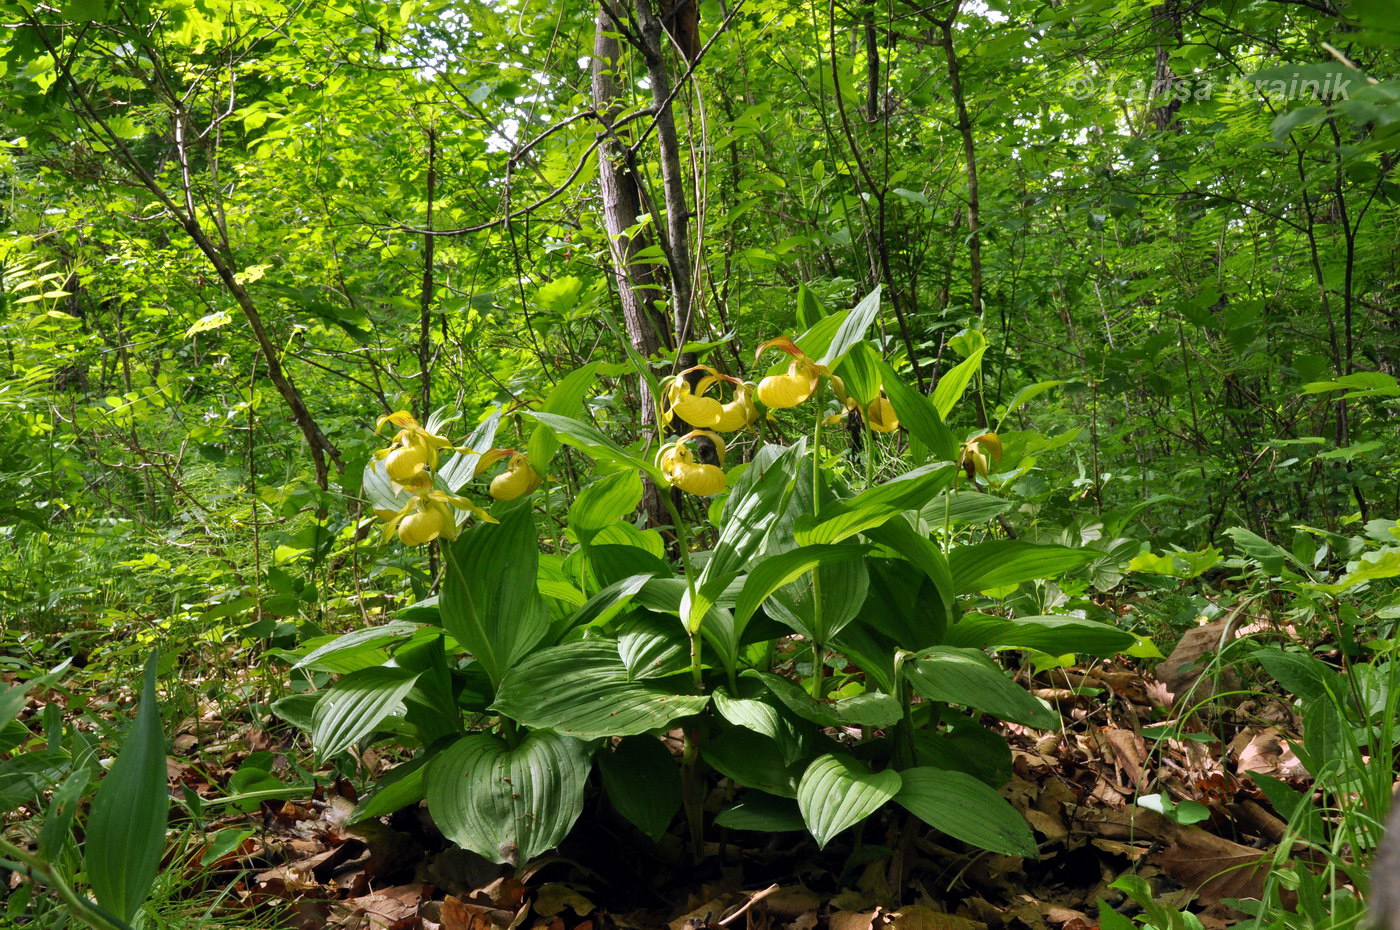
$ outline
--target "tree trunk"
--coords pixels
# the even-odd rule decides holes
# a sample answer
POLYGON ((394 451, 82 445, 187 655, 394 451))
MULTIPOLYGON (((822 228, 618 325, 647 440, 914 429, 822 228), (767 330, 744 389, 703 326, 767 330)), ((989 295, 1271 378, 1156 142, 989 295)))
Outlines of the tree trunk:
MULTIPOLYGON (((636 0, 637 19, 641 28, 641 50, 646 63, 651 88, 665 204, 666 226, 665 248, 670 273, 671 311, 675 346, 682 346, 693 337, 694 301, 689 229, 690 220, 672 102, 672 83, 665 61, 662 21, 653 12, 650 0, 636 0)), ((682 356, 676 361, 679 368, 689 367, 695 362, 682 356)))
MULTIPOLYGON (((645 358, 656 355, 663 346, 670 348, 670 327, 653 303, 658 284, 653 265, 635 262, 635 255, 649 244, 644 235, 629 237, 627 231, 637 224, 640 213, 640 198, 635 175, 628 163, 629 155, 625 141, 609 128, 621 108, 621 90, 616 77, 621 55, 615 24, 605 8, 600 8, 597 14, 592 74, 593 105, 610 136, 598 149, 600 186, 613 266, 612 272, 621 303, 627 333, 634 349, 645 358)), ((643 383, 643 423, 655 423, 653 406, 643 383)))
MULTIPOLYGON (((622 108, 620 86, 616 76, 621 62, 621 46, 616 36, 618 28, 604 6, 597 13, 592 75, 593 104, 608 136, 598 150, 600 188, 612 262, 612 274, 621 305, 627 334, 634 350, 646 360, 657 356, 662 348, 671 346, 671 328, 653 303, 659 288, 653 265, 635 262, 636 254, 649 244, 647 236, 627 234, 638 222, 641 198, 626 141, 610 128, 622 108)), ((641 505, 653 526, 669 522, 660 490, 649 480, 644 480, 644 494, 641 505)), ((657 425, 657 399, 652 397, 645 379, 639 379, 640 419, 644 427, 657 425)))

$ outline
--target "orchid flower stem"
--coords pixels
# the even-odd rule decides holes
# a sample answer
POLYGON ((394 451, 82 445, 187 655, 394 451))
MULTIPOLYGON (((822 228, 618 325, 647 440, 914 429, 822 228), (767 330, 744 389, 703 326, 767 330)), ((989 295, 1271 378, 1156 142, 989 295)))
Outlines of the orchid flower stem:
MULTIPOLYGON (((698 864, 703 856, 703 791, 700 749, 700 733, 698 721, 685 726, 681 773, 683 806, 689 833, 693 860, 698 864)), ((687 585, 687 604, 693 604, 695 596, 694 576, 689 556, 689 541, 685 523, 669 491, 662 491, 661 498, 672 519, 687 585)), ((698 624, 693 626, 688 617, 682 617, 689 642, 692 680, 696 693, 703 692, 701 636, 698 624)))
MULTIPOLYGON (((821 497, 820 466, 821 460, 820 442, 823 411, 819 402, 816 406, 816 413, 813 432, 812 469, 812 511, 814 519, 819 516, 821 497)), ((813 668, 810 683, 812 697, 819 700, 823 698, 825 666, 825 646, 814 638, 812 646, 813 668)), ((812 568, 812 601, 813 629, 819 631, 821 627, 822 600, 820 566, 812 568)))
POLYGON ((872 430, 867 417, 862 416, 862 427, 864 435, 865 455, 865 480, 867 489, 874 486, 874 464, 873 460, 875 449, 872 430))
MULTIPOLYGON (((663 502, 671 517, 676 534, 676 540, 681 558, 688 591, 688 603, 694 603, 695 596, 694 577, 689 555, 689 544, 687 528, 674 502, 670 493, 663 491, 661 495, 663 502)), ((701 641, 698 627, 693 629, 688 617, 682 618, 689 639, 692 679, 697 693, 703 690, 701 667, 701 641)))

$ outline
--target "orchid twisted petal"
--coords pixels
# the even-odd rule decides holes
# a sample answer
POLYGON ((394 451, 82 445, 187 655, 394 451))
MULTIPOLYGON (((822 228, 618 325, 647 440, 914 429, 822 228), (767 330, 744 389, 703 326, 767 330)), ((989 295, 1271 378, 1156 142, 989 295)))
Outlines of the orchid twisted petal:
POLYGON ((385 459, 385 469, 391 480, 402 486, 418 475, 436 469, 441 450, 454 448, 448 440, 428 431, 406 410, 380 416, 376 424, 377 433, 387 421, 401 428, 393 439, 394 446, 375 452, 376 458, 385 459))
POLYGON ((969 439, 962 447, 959 463, 970 480, 977 476, 985 478, 990 474, 990 464, 1000 463, 1003 453, 1003 447, 999 436, 992 432, 986 432, 969 439))

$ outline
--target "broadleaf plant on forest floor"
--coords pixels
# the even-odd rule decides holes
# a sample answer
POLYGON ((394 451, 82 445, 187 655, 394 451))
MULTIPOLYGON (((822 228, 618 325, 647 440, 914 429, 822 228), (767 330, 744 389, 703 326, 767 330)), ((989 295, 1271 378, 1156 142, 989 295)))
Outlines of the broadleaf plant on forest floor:
MULTIPOLYGON (((802 822, 821 846, 894 803, 940 831, 981 848, 1021 856, 1037 854, 1028 826, 999 792, 1005 767, 965 753, 968 729, 987 717, 1053 730, 1059 715, 1011 679, 987 651, 1031 645, 1042 653, 1112 655, 1134 647, 1139 638, 1112 626, 1073 616, 991 617, 962 610, 969 597, 1082 568, 1100 553, 1009 538, 965 544, 926 515, 954 493, 984 492, 1003 449, 997 436, 984 430, 959 443, 942 421, 977 375, 982 351, 972 352, 930 399, 903 383, 863 336, 872 314, 851 312, 822 319, 803 337, 765 342, 789 356, 755 386, 700 366, 664 383, 658 421, 695 429, 651 454, 547 403, 536 413, 530 448, 551 458, 565 444, 595 464, 597 477, 579 492, 567 516, 572 549, 544 556, 529 488, 483 511, 463 496, 463 483, 503 457, 532 474, 546 465, 509 451, 488 451, 501 417, 492 415, 439 472, 441 413, 423 428, 406 412, 387 418, 403 428, 391 450, 370 461, 364 484, 389 529, 408 545, 439 538, 442 574, 433 623, 394 625, 392 637, 353 631, 302 659, 329 668, 375 644, 387 667, 360 667, 320 693, 311 733, 319 751, 334 755, 402 716, 396 738, 416 737, 415 756, 360 805, 364 817, 423 799, 446 837, 493 861, 518 865, 558 845, 581 812, 589 767, 596 760, 615 808, 649 835, 660 835, 682 808, 696 851, 706 826, 697 799, 706 780, 720 775, 734 785, 733 801, 717 820, 758 829, 792 826, 790 818, 753 816, 795 798, 802 822), (762 414, 771 428, 809 420, 796 440, 756 443, 747 462, 724 471, 724 433, 751 428, 762 414), (821 435, 845 417, 865 430, 865 467, 841 467, 821 435), (672 521, 668 538, 634 520, 648 480, 656 484, 672 521), (688 523, 681 491, 715 497, 707 526, 688 523), (876 431, 903 472, 876 478, 871 465, 876 431), (657 737, 680 727, 685 741, 678 757, 661 750, 657 737), (452 507, 475 514, 475 525, 459 529, 452 507), (900 454, 901 421, 917 440, 900 454)), ((565 379, 557 390, 578 396, 579 379, 565 379)))

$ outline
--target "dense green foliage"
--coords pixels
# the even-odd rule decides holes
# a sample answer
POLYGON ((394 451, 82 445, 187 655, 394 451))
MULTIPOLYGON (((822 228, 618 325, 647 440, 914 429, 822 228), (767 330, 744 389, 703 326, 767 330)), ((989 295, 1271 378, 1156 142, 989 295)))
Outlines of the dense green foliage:
MULTIPOLYGON (((1144 638, 1221 610, 1192 579, 1225 579, 1366 660, 1397 617, 1388 580, 1400 575, 1395 421, 1399 395, 1400 34, 1388 0, 789 2, 766 0, 672 4, 447 0, 295 4, 264 0, 0 0, 3 145, 0 151, 0 618, 8 672, 76 665, 131 676, 154 645, 216 699, 248 699, 306 730, 319 757, 351 770, 354 744, 387 736, 407 761, 359 814, 380 815, 424 797, 450 839, 500 862, 525 861, 557 845, 577 816, 593 757, 620 813, 657 836, 684 802, 693 841, 706 826, 692 800, 708 768, 753 791, 721 815, 731 827, 806 827, 821 844, 891 802, 974 846, 1027 855, 1034 841, 996 793, 1009 771, 980 716, 1054 728, 1052 712, 1015 686, 982 650, 1019 649, 1037 669, 1085 655, 1154 655, 1144 638), (703 361, 725 399, 792 369, 764 347, 784 336, 823 367, 813 398, 787 414, 759 384, 758 421, 713 442, 682 439, 679 372, 703 361), (418 493, 385 462, 380 418, 404 411, 462 451, 433 450, 418 493), (525 472, 524 454, 543 482, 457 533, 452 515, 525 472), (459 774, 499 768, 540 792, 435 790, 459 774), (677 766, 643 735, 687 718, 687 747, 677 766), (206 666, 232 657, 261 671, 220 681, 206 666), (1128 589, 1155 594, 1125 619, 1113 600, 1128 589), (600 719, 581 697, 601 692, 616 702, 600 719), (987 816, 968 827, 948 796, 987 816), (862 734, 838 745, 822 734, 835 726, 862 734)), ((1389 741, 1390 667, 1377 657, 1364 698, 1270 645, 1263 668, 1350 733, 1350 745, 1307 750, 1318 768, 1357 771, 1389 741)), ((71 746, 50 761, 83 792, 95 773, 71 746)), ((1351 788, 1379 810, 1390 780, 1373 774, 1351 788)), ((146 888, 107 877, 125 917, 146 888)))

